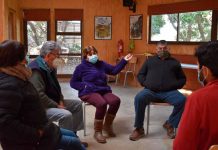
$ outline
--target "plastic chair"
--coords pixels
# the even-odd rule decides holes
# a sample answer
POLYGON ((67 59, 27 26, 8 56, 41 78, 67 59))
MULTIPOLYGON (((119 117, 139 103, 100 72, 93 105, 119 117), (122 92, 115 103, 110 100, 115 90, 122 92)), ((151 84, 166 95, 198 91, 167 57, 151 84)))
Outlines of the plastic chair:
MULTIPOLYGON (((166 106, 172 106, 172 105, 166 102, 164 102, 160 100, 156 100, 155 102, 149 102, 151 103, 147 105, 147 131, 146 131, 148 136, 149 133, 149 129, 150 115, 150 105, 166 106)), ((180 92, 186 97, 188 97, 192 92, 193 91, 182 89, 180 89, 179 92, 180 92)))
POLYGON ((84 130, 84 136, 88 135, 86 133, 87 128, 86 130, 86 106, 91 104, 87 103, 88 102, 83 102, 83 116, 84 130))
POLYGON ((132 57, 132 58, 125 67, 120 73, 116 75, 116 83, 115 84, 119 83, 118 82, 118 78, 119 79, 121 73, 124 73, 125 75, 124 80, 124 84, 123 85, 125 88, 126 84, 127 76, 128 74, 132 74, 134 78, 135 81, 135 73, 137 61, 137 57, 132 57))

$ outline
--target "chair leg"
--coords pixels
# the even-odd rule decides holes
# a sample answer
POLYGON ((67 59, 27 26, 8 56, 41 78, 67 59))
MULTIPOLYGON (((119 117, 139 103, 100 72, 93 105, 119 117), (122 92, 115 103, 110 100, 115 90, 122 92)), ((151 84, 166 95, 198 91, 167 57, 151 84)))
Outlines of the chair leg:
POLYGON ((137 81, 134 73, 132 73, 133 75, 133 80, 135 84, 136 82, 135 86, 136 84, 137 86, 137 81))
POLYGON ((117 85, 119 77, 119 74, 116 75, 116 80, 115 84, 117 85))
POLYGON ((129 73, 125 73, 124 84, 123 86, 125 87, 126 86, 127 74, 129 73))
POLYGON ((148 136, 149 132, 149 128, 150 116, 150 104, 148 104, 147 107, 147 129, 146 133, 148 136))
POLYGON ((86 110, 86 105, 84 101, 83 103, 83 116, 84 130, 84 136, 86 136, 86 111, 85 108, 86 110))

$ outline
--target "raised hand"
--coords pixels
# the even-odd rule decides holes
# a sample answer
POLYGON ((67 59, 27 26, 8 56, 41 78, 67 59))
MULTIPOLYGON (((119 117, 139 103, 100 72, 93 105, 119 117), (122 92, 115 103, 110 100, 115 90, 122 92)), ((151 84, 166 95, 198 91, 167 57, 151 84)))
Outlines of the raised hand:
POLYGON ((127 61, 128 61, 134 56, 132 54, 128 54, 123 58, 127 61))

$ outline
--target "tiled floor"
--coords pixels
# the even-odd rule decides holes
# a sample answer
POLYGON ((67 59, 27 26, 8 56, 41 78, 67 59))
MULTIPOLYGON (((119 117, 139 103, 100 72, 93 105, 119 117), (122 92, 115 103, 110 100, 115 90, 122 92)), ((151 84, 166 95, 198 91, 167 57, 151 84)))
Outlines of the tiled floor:
MULTIPOLYGON (((137 92, 141 90, 141 88, 126 87, 121 86, 115 86, 114 83, 109 84, 112 86, 113 92, 121 98, 121 105, 114 123, 114 129, 118 137, 107 139, 107 144, 100 144, 96 142, 93 138, 93 122, 95 110, 94 106, 86 106, 86 114, 87 118, 86 122, 87 132, 88 135, 84 137, 83 135, 83 131, 79 131, 78 134, 81 140, 88 142, 89 144, 88 150, 146 150, 172 150, 172 140, 167 138, 166 132, 162 127, 162 125, 172 111, 172 107, 168 106, 151 106, 150 123, 150 131, 149 135, 138 141, 130 141, 129 136, 133 129, 134 115, 134 97, 137 92)), ((67 98, 78 99, 77 95, 77 91, 71 89, 68 82, 61 82, 62 91, 66 99, 67 98)), ((146 129, 146 124, 145 127, 146 129)))

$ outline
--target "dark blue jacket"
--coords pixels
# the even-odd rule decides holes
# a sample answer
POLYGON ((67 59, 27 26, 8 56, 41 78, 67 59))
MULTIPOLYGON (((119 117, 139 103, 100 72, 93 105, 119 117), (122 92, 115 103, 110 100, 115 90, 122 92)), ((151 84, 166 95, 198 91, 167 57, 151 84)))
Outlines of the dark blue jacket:
POLYGON ((119 73, 124 67, 127 63, 127 61, 123 59, 120 62, 120 63, 115 66, 110 65, 103 61, 99 61, 95 64, 93 64, 84 59, 83 59, 81 64, 77 66, 74 72, 70 82, 70 86, 75 89, 79 91, 79 97, 92 93, 100 93, 111 92, 111 88, 107 85, 107 74, 110 75, 115 75, 119 73))
POLYGON ((0 142, 3 149, 8 150, 36 150, 37 146, 39 148, 37 150, 53 150, 59 144, 60 136, 61 136, 59 128, 55 125, 51 123, 48 123, 48 119, 47 119, 45 110, 40 102, 38 93, 31 83, 28 81, 24 81, 16 77, 11 76, 0 72, 0 142), (38 132, 38 128, 44 131, 43 136, 41 139, 38 132))

